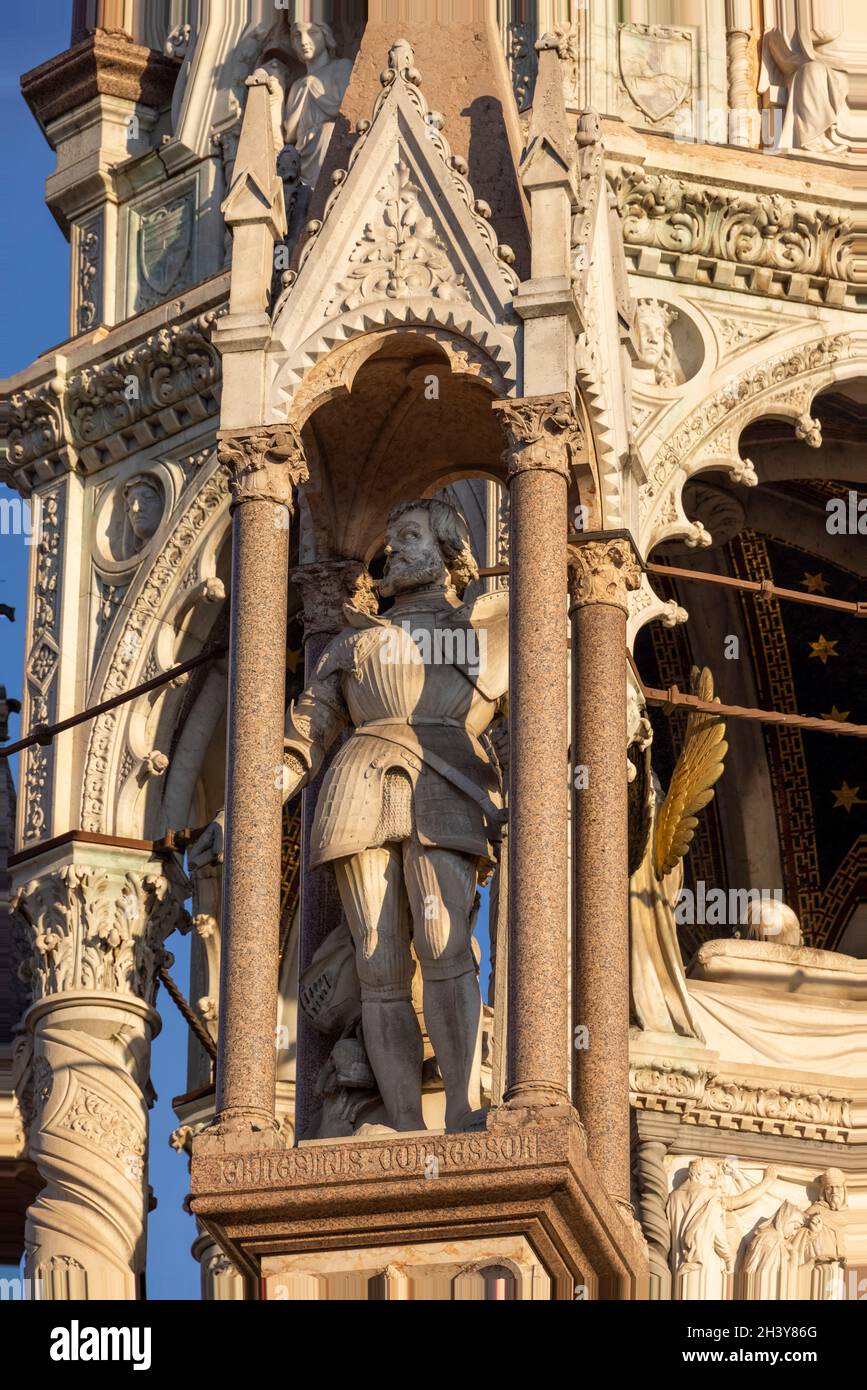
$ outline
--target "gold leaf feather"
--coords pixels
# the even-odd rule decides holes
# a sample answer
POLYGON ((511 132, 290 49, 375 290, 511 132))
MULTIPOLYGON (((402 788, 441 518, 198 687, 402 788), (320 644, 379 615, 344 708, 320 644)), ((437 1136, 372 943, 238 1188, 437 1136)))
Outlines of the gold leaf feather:
MULTIPOLYGON (((723 771, 728 746, 724 738, 726 725, 719 717, 706 712, 692 711, 688 717, 683 747, 676 764, 665 800, 658 813, 654 839, 654 867, 657 878, 662 880, 689 850, 698 822, 697 814, 713 799, 713 788, 723 771)), ((713 678, 709 669, 693 667, 691 675, 691 691, 704 701, 720 703, 714 693, 713 678)))

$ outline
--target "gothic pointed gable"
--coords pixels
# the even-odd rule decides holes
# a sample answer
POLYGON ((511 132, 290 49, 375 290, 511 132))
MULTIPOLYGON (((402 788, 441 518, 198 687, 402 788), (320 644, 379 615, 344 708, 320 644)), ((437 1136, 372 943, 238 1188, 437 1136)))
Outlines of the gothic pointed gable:
POLYGON ((462 316, 512 332, 511 300, 518 284, 509 248, 498 244, 487 205, 474 196, 463 157, 453 154, 443 132, 443 117, 427 107, 409 45, 402 41, 392 46, 371 121, 362 123, 346 170, 333 173, 334 189, 300 256, 297 278, 276 304, 271 345, 279 356, 287 356, 319 329, 343 337, 336 325, 348 315, 362 313, 366 326, 395 322, 437 322, 457 325, 462 316))

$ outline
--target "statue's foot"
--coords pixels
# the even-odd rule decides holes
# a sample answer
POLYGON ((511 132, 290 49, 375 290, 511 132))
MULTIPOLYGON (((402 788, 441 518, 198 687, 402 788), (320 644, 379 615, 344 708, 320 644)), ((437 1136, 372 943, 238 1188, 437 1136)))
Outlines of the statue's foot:
POLYGON ((455 1133, 485 1130, 489 1106, 474 1110, 466 1111, 454 1121, 447 1117, 446 1132, 455 1133))
POLYGON ((366 1123, 362 1125, 355 1131, 356 1137, 370 1137, 385 1136, 403 1133, 414 1133, 425 1131, 427 1127, 422 1120, 415 1120, 396 1127, 375 1123, 366 1123))

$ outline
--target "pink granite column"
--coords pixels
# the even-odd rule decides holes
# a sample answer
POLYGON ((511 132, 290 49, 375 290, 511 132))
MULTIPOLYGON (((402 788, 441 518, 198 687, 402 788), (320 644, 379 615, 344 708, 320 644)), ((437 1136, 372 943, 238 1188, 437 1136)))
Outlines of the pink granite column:
MULTIPOLYGON (((359 561, 337 559, 308 564, 294 571, 292 578, 302 592, 304 623, 305 682, 309 682, 330 639, 347 625, 343 610, 347 603, 372 614, 378 609, 371 576, 359 561)), ((340 922, 342 910, 339 895, 331 866, 310 869, 310 834, 318 796, 330 759, 330 755, 302 795, 301 905, 299 953, 299 977, 307 967, 319 946, 340 922)), ((297 1013, 295 1139, 308 1138, 320 1104, 315 1092, 315 1081, 334 1043, 313 1028, 300 1008, 297 1013)))
POLYGON ((569 1104, 569 1043, 567 1032, 569 954, 567 838, 568 810, 568 710, 566 578, 567 490, 570 463, 583 449, 584 440, 568 393, 495 402, 507 439, 510 500, 510 718, 509 934, 509 1009, 506 1102, 514 1107, 569 1104))
POLYGON ((641 570, 628 534, 590 535, 569 549, 570 614, 572 625, 572 761, 574 790, 572 804, 573 1025, 587 1029, 586 1046, 573 1048, 575 1075, 574 1100, 587 1134, 589 1157, 614 1201, 628 1206, 630 1198, 630 1126, 628 1080, 629 983, 626 730, 626 634, 628 591, 639 586, 641 570))
POLYGON ((290 517, 294 486, 308 479, 300 436, 290 424, 218 433, 219 458, 231 475, 233 530, 225 845, 223 875, 220 1027, 217 1066, 217 1122, 223 1130, 275 1130, 275 1030, 278 972, 286 622, 290 517))

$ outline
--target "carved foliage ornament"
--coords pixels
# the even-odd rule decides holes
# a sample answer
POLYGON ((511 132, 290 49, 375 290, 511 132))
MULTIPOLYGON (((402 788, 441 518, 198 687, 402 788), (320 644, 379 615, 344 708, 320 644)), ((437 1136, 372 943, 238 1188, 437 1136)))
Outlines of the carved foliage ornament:
POLYGON ((509 480, 521 473, 533 470, 557 472, 568 478, 570 466, 579 463, 586 455, 586 441, 583 429, 576 417, 570 396, 566 393, 495 402, 494 406, 508 442, 502 457, 508 469, 509 480))
POLYGON ((850 217, 834 209, 807 204, 773 194, 726 191, 629 166, 608 173, 621 218, 623 238, 627 245, 658 247, 663 251, 704 256, 745 265, 809 274, 847 281, 854 279, 855 234, 850 217))
POLYGON ((75 1093, 72 1103, 60 1119, 55 1122, 56 1128, 77 1134, 124 1163, 133 1171, 138 1170, 145 1153, 145 1135, 120 1108, 89 1088, 79 1087, 75 1093))
POLYGON ((431 296, 447 301, 468 302, 469 295, 461 277, 456 275, 432 220, 421 205, 420 191, 411 180, 408 166, 399 161, 384 187, 376 195, 382 209, 378 217, 366 225, 363 235, 351 253, 349 273, 339 284, 327 311, 329 317, 383 298, 403 299, 420 296, 431 296))
POLYGON ((73 438, 76 443, 87 445, 103 438, 189 396, 200 396, 215 385, 220 375, 219 357, 210 340, 210 332, 218 315, 217 311, 209 311, 190 323, 163 326, 138 346, 100 365, 85 367, 69 376, 67 404, 73 438))
MULTIPOLYGON (((758 409, 767 409, 768 402, 759 403, 757 398, 772 392, 775 399, 782 393, 791 395, 798 390, 797 379, 827 370, 852 351, 852 339, 847 335, 833 335, 801 346, 731 378, 683 422, 675 433, 658 452, 648 470, 648 483, 641 488, 641 513, 647 515, 652 499, 661 493, 678 468, 686 468, 693 462, 698 451, 729 417, 741 416, 737 421, 738 433, 755 413, 751 403, 756 402, 758 409)), ((810 397, 813 389, 808 379, 806 383, 810 397)))
POLYGON ((176 889, 165 875, 155 871, 129 871, 119 884, 104 870, 71 863, 44 877, 30 881, 17 894, 12 905, 17 915, 19 941, 24 959, 18 973, 31 987, 33 1000, 70 990, 91 990, 133 995, 151 1004, 154 1000, 156 973, 165 960, 164 941, 174 929, 186 929, 188 918, 176 889))
POLYGON ((292 424, 261 425, 249 430, 218 433, 218 456, 220 464, 228 471, 234 507, 245 501, 267 501, 291 509, 293 504, 293 487, 306 482, 309 476, 300 434, 292 424))
POLYGON ((578 606, 594 603, 602 603, 618 606, 628 613, 629 593, 641 586, 642 570, 631 544, 627 539, 613 538, 609 540, 588 540, 569 548, 569 590, 572 604, 578 606))

